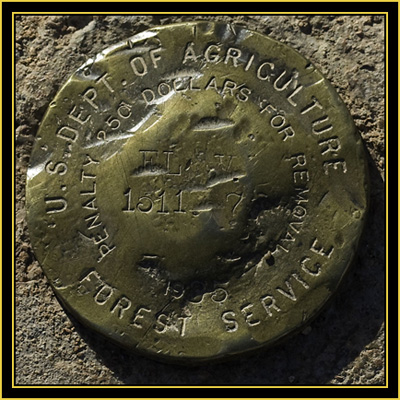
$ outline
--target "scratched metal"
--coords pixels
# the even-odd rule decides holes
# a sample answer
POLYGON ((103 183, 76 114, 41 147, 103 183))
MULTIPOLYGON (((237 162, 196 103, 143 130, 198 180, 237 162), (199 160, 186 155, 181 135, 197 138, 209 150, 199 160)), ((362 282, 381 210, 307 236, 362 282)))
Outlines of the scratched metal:
POLYGON ((330 84, 312 64, 288 46, 238 26, 204 22, 169 25, 148 30, 119 43, 86 62, 60 90, 43 119, 32 154, 27 183, 28 224, 35 253, 59 299, 82 322, 122 346, 168 362, 198 362, 222 358, 272 344, 308 323, 337 289, 353 257, 363 227, 367 205, 367 174, 363 145, 346 108, 330 84))

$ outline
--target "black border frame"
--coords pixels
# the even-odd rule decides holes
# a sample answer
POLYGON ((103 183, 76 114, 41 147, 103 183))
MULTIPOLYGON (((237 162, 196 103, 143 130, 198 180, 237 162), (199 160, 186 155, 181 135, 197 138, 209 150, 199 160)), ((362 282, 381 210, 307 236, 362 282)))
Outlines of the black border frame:
POLYGON ((52 398, 63 397, 106 398, 111 397, 128 398, 148 397, 171 398, 215 397, 228 398, 268 398, 272 397, 309 398, 339 397, 344 398, 398 398, 398 319, 398 271, 395 267, 398 262, 397 243, 398 221, 396 217, 398 209, 397 188, 397 160, 398 101, 398 2, 297 2, 277 3, 264 2, 252 3, 232 2, 228 3, 194 2, 190 3, 164 2, 139 3, 135 2, 103 3, 29 2, 2 2, 2 48, 3 52, 2 87, 3 92, 2 181, 5 188, 3 199, 3 222, 6 229, 3 229, 2 308, 2 398, 52 398), (388 78, 390 83, 387 87, 387 97, 386 112, 391 118, 389 122, 390 141, 389 158, 390 171, 387 175, 388 198, 386 202, 389 239, 390 243, 386 243, 388 260, 390 264, 388 314, 390 318, 390 345, 389 368, 387 375, 389 386, 380 388, 364 386, 329 388, 323 386, 316 388, 297 388, 296 386, 284 388, 235 388, 231 387, 222 389, 204 388, 200 391, 193 392, 192 388, 180 388, 175 386, 170 389, 155 387, 146 389, 138 388, 133 389, 122 386, 80 389, 69 386, 62 388, 37 388, 12 387, 11 361, 13 348, 10 346, 12 338, 11 325, 11 302, 8 284, 12 279, 11 270, 5 260, 12 246, 11 239, 7 234, 10 221, 8 202, 14 201, 9 194, 11 179, 9 172, 10 133, 13 115, 9 95, 15 93, 11 77, 12 72, 9 60, 12 50, 11 31, 12 13, 22 14, 34 12, 50 15, 49 9, 59 12, 80 12, 90 11, 93 15, 97 12, 131 12, 139 15, 138 9, 150 9, 169 13, 185 14, 181 9, 196 10, 196 14, 205 14, 210 15, 223 13, 229 3, 229 13, 239 13, 245 9, 247 13, 259 14, 284 9, 300 14, 311 12, 354 13, 367 14, 371 12, 387 13, 388 32, 387 51, 388 78), (205 11, 213 8, 213 12, 205 11))

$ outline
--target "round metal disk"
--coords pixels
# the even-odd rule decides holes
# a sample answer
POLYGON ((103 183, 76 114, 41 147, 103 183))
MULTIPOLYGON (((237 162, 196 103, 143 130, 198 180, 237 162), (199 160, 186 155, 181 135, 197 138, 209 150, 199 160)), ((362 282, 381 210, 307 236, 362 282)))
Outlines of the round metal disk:
POLYGON ((352 260, 363 225, 367 204, 367 177, 363 146, 348 112, 333 88, 310 62, 285 45, 239 26, 201 22, 156 27, 115 45, 85 63, 67 82, 52 102, 42 122, 32 155, 27 184, 28 223, 35 253, 61 302, 83 323, 125 347, 171 362, 190 362, 219 359, 273 343, 305 325, 334 293, 352 260))

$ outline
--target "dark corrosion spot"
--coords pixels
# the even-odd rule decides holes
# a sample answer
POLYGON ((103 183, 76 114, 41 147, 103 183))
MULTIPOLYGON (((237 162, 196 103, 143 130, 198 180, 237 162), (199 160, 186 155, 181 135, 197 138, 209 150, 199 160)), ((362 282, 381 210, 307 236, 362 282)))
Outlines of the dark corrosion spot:
POLYGON ((254 219, 263 211, 265 210, 269 210, 275 208, 279 206, 281 200, 278 198, 263 196, 264 197, 260 197, 253 201, 249 214, 249 218, 254 219))

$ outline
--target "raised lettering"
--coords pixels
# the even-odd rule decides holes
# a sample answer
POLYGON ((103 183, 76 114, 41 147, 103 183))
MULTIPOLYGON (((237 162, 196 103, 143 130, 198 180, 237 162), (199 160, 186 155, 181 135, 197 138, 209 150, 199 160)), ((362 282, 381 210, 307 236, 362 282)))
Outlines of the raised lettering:
POLYGON ((131 307, 132 303, 126 296, 122 296, 112 307, 111 310, 110 308, 111 313, 117 313, 119 319, 121 319, 123 316, 126 310, 127 310, 131 307))
POLYGON ((226 331, 230 333, 232 333, 238 330, 238 324, 235 318, 236 315, 234 311, 228 310, 230 311, 227 311, 223 312, 221 317, 223 322, 224 322, 226 331))
POLYGON ((278 312, 282 311, 281 310, 276 304, 276 299, 271 295, 266 295, 262 297, 261 297, 260 301, 266 311, 268 315, 268 316, 272 317, 273 315, 271 309, 273 309, 278 312))
POLYGON ((65 198, 61 197, 46 197, 44 200, 46 204, 50 206, 49 208, 46 208, 46 213, 49 214, 53 214, 62 212, 66 210, 67 206, 67 201, 65 198))

